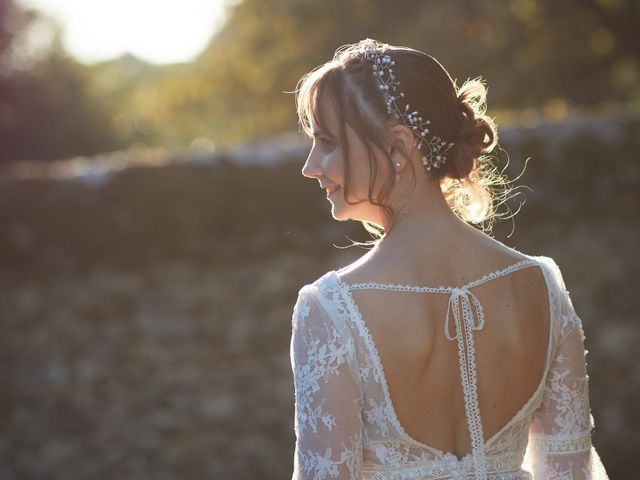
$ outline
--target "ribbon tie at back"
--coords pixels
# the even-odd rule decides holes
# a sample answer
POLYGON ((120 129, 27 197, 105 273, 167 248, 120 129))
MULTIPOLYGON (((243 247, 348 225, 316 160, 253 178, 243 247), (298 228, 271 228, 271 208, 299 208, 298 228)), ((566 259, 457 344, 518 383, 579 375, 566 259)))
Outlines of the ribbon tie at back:
POLYGON ((477 296, 466 287, 458 287, 453 289, 449 299, 445 320, 444 329, 445 335, 448 340, 455 340, 461 333, 460 305, 462 308, 462 318, 466 329, 473 330, 481 330, 484 325, 484 316, 482 306, 477 296), (449 333, 449 321, 451 314, 453 310, 455 335, 451 336, 449 333), (477 322, 474 322, 474 315, 473 317, 469 296, 474 303, 477 315, 477 322))

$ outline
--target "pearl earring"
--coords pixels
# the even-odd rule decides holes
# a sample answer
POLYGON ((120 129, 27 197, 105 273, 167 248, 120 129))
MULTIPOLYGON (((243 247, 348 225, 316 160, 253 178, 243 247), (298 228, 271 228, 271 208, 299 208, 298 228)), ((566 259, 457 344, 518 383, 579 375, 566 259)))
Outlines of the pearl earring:
MULTIPOLYGON (((395 178, 395 182, 397 182, 401 179, 400 178, 399 174, 396 174, 395 178)), ((399 167, 400 167, 400 162, 396 162, 396 166, 399 167)))

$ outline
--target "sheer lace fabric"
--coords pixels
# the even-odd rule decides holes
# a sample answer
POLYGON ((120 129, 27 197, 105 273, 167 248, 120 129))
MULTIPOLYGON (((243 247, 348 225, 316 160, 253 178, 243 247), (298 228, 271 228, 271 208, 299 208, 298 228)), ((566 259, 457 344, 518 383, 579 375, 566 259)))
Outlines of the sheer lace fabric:
POLYGON ((583 332, 580 318, 576 315, 557 264, 550 257, 530 257, 503 270, 491 273, 462 287, 418 287, 383 284, 344 284, 334 270, 300 289, 293 311, 290 353, 295 389, 294 431, 296 436, 293 479, 469 479, 609 479, 591 440, 594 420, 590 412, 583 332), (448 339, 457 341, 467 417, 473 450, 462 458, 415 440, 403 429, 394 410, 377 348, 350 292, 353 288, 384 288, 449 294, 449 304, 443 330, 448 339), (543 381, 525 405, 495 434, 483 442, 481 415, 477 400, 477 383, 473 353, 473 331, 482 328, 485 321, 481 304, 470 289, 481 283, 531 265, 537 265, 542 269, 548 289, 551 321, 543 381))

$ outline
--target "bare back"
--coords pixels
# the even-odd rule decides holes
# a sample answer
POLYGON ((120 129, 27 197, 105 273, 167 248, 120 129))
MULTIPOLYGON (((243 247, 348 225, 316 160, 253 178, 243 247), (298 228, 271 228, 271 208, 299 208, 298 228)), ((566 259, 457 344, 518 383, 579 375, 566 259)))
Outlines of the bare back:
MULTIPOLYGON (((350 292, 370 331, 379 353, 393 406, 399 421, 409 435, 420 442, 443 451, 454 453, 460 458, 469 453, 471 449, 456 342, 447 339, 444 332, 449 296, 437 293, 375 289, 363 289, 350 292)), ((549 310, 547 286, 542 271, 534 266, 528 266, 470 288, 481 304, 484 312, 484 328, 473 332, 477 370, 477 389, 479 409, 482 413, 483 438, 487 440, 502 428, 534 394, 543 376, 549 336, 549 310)), ((452 269, 437 269, 428 274, 433 278, 442 277, 439 281, 405 278, 400 283, 430 287, 456 287, 470 283, 488 273, 500 270, 523 259, 508 253, 485 258, 486 267, 471 266, 456 278, 452 269)), ((365 282, 385 282, 383 270, 370 263, 340 274, 341 280, 347 284, 365 282)))

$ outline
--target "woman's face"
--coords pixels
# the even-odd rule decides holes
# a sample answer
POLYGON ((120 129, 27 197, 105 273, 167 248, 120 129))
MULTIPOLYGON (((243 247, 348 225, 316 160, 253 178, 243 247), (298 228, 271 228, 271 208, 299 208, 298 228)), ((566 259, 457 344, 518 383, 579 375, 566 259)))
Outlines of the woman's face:
MULTIPOLYGON (((332 216, 337 220, 344 220, 351 219, 372 221, 382 226, 381 208, 371 204, 368 200, 368 192, 370 176, 370 168, 366 150, 364 146, 348 123, 346 124, 347 138, 349 149, 350 170, 349 201, 364 201, 353 205, 345 202, 344 187, 346 177, 344 155, 337 139, 339 130, 336 113, 331 104, 326 102, 323 110, 327 116, 326 121, 329 132, 321 132, 318 125, 311 124, 314 134, 314 143, 302 170, 303 175, 310 178, 317 178, 321 187, 327 191, 327 198, 332 204, 332 216)), ((386 171, 380 159, 383 155, 376 151, 378 164, 378 175, 377 182, 381 184, 386 171)))

